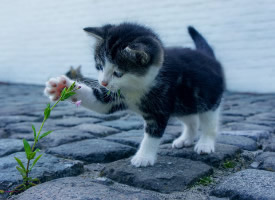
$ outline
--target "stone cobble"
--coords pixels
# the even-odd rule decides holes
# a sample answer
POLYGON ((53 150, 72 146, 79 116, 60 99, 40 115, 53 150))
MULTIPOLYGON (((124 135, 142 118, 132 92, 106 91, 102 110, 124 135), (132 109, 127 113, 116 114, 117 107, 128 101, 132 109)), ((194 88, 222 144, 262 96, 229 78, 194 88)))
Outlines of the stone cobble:
MULTIPOLYGON (((43 183, 31 188, 20 195, 12 197, 12 199, 129 199, 200 199, 204 200, 247 199, 275 199, 275 187, 274 183, 275 177, 275 94, 259 94, 226 92, 223 104, 220 132, 217 141, 215 153, 207 155, 199 155, 194 152, 194 146, 180 149, 171 149, 171 143, 182 131, 181 123, 174 119, 170 120, 164 134, 158 154, 158 161, 154 166, 145 168, 136 168, 130 165, 130 158, 136 151, 142 139, 144 122, 139 116, 129 112, 119 112, 108 115, 104 115, 81 108, 76 108, 73 104, 66 102, 60 103, 52 113, 45 125, 44 131, 53 130, 51 134, 38 143, 38 147, 42 150, 43 155, 30 175, 39 178, 43 183)), ((43 87, 28 85, 0 85, 0 97, 1 101, 0 116, 0 189, 11 190, 22 181, 15 167, 17 163, 12 157, 16 156, 25 160, 22 138, 32 141, 33 136, 31 124, 38 128, 43 119, 43 111, 48 100, 43 94, 43 87)), ((8 194, 0 195, 0 199, 5 199, 8 194)))

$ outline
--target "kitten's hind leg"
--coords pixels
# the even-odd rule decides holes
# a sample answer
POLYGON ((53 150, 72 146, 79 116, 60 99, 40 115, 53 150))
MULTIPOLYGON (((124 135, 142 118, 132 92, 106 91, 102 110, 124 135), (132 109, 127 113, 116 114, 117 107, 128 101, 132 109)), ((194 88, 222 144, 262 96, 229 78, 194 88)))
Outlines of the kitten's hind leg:
POLYGON ((183 122, 184 126, 184 129, 180 137, 174 140, 172 144, 173 149, 174 148, 178 148, 187 147, 192 145, 197 134, 199 126, 199 117, 196 113, 195 115, 191 115, 178 118, 179 120, 183 122))
POLYGON ((195 151, 199 154, 207 154, 211 153, 215 151, 215 141, 218 130, 219 120, 219 113, 220 109, 218 108, 214 111, 208 111, 204 113, 200 114, 200 125, 202 133, 202 134, 200 137, 200 138, 195 146, 195 151))

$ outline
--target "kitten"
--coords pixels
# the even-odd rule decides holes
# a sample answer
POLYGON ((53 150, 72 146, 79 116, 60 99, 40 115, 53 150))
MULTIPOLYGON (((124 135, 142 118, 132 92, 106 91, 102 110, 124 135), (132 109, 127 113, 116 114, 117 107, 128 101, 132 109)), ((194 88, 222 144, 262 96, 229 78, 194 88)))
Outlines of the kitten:
MULTIPOLYGON (((213 51, 201 34, 192 27, 187 28, 196 46, 196 50, 181 47, 165 48, 157 35, 150 29, 140 25, 128 23, 123 23, 118 25, 107 25, 96 28, 92 27, 83 29, 97 40, 94 57, 98 74, 98 82, 90 80, 90 84, 76 83, 81 86, 73 100, 81 100, 84 107, 103 113, 111 113, 120 110, 129 109, 143 116, 145 123, 145 130, 144 137, 137 152, 130 162, 137 167, 153 165, 156 160, 157 151, 169 118, 173 116, 182 121, 185 127, 181 136, 172 143, 172 148, 180 148, 192 145, 200 126, 202 133, 194 149, 199 154, 215 152, 215 139, 218 128, 219 109, 225 85, 222 67, 216 59, 213 51), (122 93, 117 96, 118 89, 122 93)), ((65 76, 49 79, 46 85, 45 94, 49 96, 51 100, 57 100, 63 88, 71 85, 73 81, 65 77, 65 76)))

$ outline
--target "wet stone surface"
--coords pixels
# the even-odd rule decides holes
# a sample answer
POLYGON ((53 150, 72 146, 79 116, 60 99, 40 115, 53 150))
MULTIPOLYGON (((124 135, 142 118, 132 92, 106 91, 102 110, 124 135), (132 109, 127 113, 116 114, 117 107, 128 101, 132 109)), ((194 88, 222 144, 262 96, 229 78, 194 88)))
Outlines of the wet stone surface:
POLYGON ((129 185, 145 189, 156 191, 163 193, 169 193, 177 191, 183 191, 189 186, 194 183, 202 177, 212 174, 212 168, 204 163, 197 161, 193 161, 185 159, 181 159, 170 157, 159 157, 157 163, 153 167, 139 168, 130 165, 130 160, 128 159, 117 161, 106 165, 102 172, 102 175, 112 179, 112 180, 129 185), (173 185, 173 187, 170 186, 173 185))
POLYGON ((257 150, 257 144, 253 139, 241 136, 237 136, 223 135, 219 135, 217 138, 217 143, 233 145, 238 147, 244 150, 255 151, 257 150))
POLYGON ((91 124, 86 123, 73 127, 74 130, 89 133, 96 137, 102 137, 117 133, 121 132, 117 129, 105 126, 98 124, 91 124))
POLYGON ((263 153, 257 156, 255 160, 251 165, 251 167, 259 169, 271 171, 275 172, 275 152, 263 152, 263 153))
POLYGON ((116 188, 111 185, 107 185, 101 184, 88 178, 75 177, 75 178, 70 177, 66 177, 48 182, 45 183, 32 188, 20 195, 11 199, 17 200, 21 200, 38 199, 42 200, 55 199, 74 199, 78 200, 91 199, 114 200, 112 199, 129 200, 146 199, 155 200, 160 200, 156 195, 152 195, 152 192, 145 191, 145 192, 133 188, 129 189, 125 189, 116 188), (52 191, 47 193, 46 191, 52 191))
POLYGON ((23 144, 22 140, 14 139, 1 139, 0 142, 0 157, 2 157, 16 152, 23 151, 24 151, 24 148, 22 144, 23 144))
POLYGON ((221 133, 221 135, 227 135, 238 136, 242 136, 250 138, 256 141, 258 141, 262 139, 268 139, 270 138, 272 134, 268 131, 262 130, 242 130, 228 131, 222 130, 221 133))
POLYGON ((231 199, 244 199, 257 200, 261 199, 266 200, 275 200, 275 183, 274 181, 275 177, 275 173, 263 170, 247 169, 236 173, 228 178, 220 184, 213 190, 212 194, 219 197, 228 197, 231 199))
MULTIPOLYGON (((53 130, 51 134, 39 142, 38 146, 44 154, 33 170, 31 176, 40 178, 43 183, 26 191, 19 196, 15 196, 14 199, 126 199, 168 199, 174 200, 179 199, 224 200, 229 198, 243 200, 252 199, 274 199, 275 159, 275 94, 255 94, 226 92, 221 113, 220 133, 216 145, 216 152, 208 155, 199 155, 194 152, 194 146, 180 149, 171 149, 171 142, 180 135, 183 129, 181 122, 173 118, 169 121, 158 152, 158 160, 154 166, 145 168, 136 168, 130 165, 131 158, 137 150, 144 133, 144 123, 141 117, 129 112, 124 111, 108 115, 98 113, 79 107, 78 109, 73 103, 63 102, 54 109, 42 132, 53 130)), ((17 163, 14 159, 14 155, 24 158, 22 138, 33 141, 32 123, 38 129, 43 119, 43 112, 48 100, 43 94, 43 87, 27 85, 0 85, 0 98, 1 102, 0 117, 0 189, 11 189, 23 181, 15 168, 17 163)), ((0 199, 7 199, 7 192, 4 196, 0 194, 0 199)))
POLYGON ((218 166, 223 162, 231 159, 241 152, 241 149, 235 146, 223 144, 216 144, 216 148, 214 153, 207 155, 199 155, 194 151, 194 147, 193 146, 191 147, 179 149, 173 149, 171 145, 172 144, 165 144, 160 147, 159 153, 160 155, 176 157, 182 158, 186 158, 197 161, 201 161, 214 166, 218 166))
MULTIPOLYGON (((130 130, 132 131, 124 132, 120 133, 109 136, 104 138, 105 140, 112 141, 127 145, 132 146, 137 148, 142 140, 144 132, 143 130, 130 130)), ((162 144, 171 142, 177 137, 174 135, 168 134, 164 134, 163 138, 162 139, 162 144)))
POLYGON ((100 139, 88 139, 90 140, 85 140, 72 143, 66 144, 56 147, 50 148, 46 151, 47 153, 56 155, 67 158, 85 161, 85 162, 89 163, 100 162, 108 162, 128 157, 134 154, 136 150, 133 148, 129 146, 100 139))
POLYGON ((144 122, 139 120, 117 120, 113 121, 109 121, 101 123, 102 125, 118 129, 124 131, 126 131, 136 129, 142 129, 144 125, 144 122))

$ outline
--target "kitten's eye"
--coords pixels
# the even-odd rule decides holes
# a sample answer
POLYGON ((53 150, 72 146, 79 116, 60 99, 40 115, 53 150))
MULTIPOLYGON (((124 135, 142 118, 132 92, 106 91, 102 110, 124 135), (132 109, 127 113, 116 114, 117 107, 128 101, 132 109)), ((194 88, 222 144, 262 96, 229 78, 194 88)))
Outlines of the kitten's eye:
POLYGON ((115 71, 114 70, 113 75, 119 78, 123 76, 123 73, 115 71))
POLYGON ((99 70, 103 70, 103 68, 101 64, 96 64, 96 69, 99 70))

